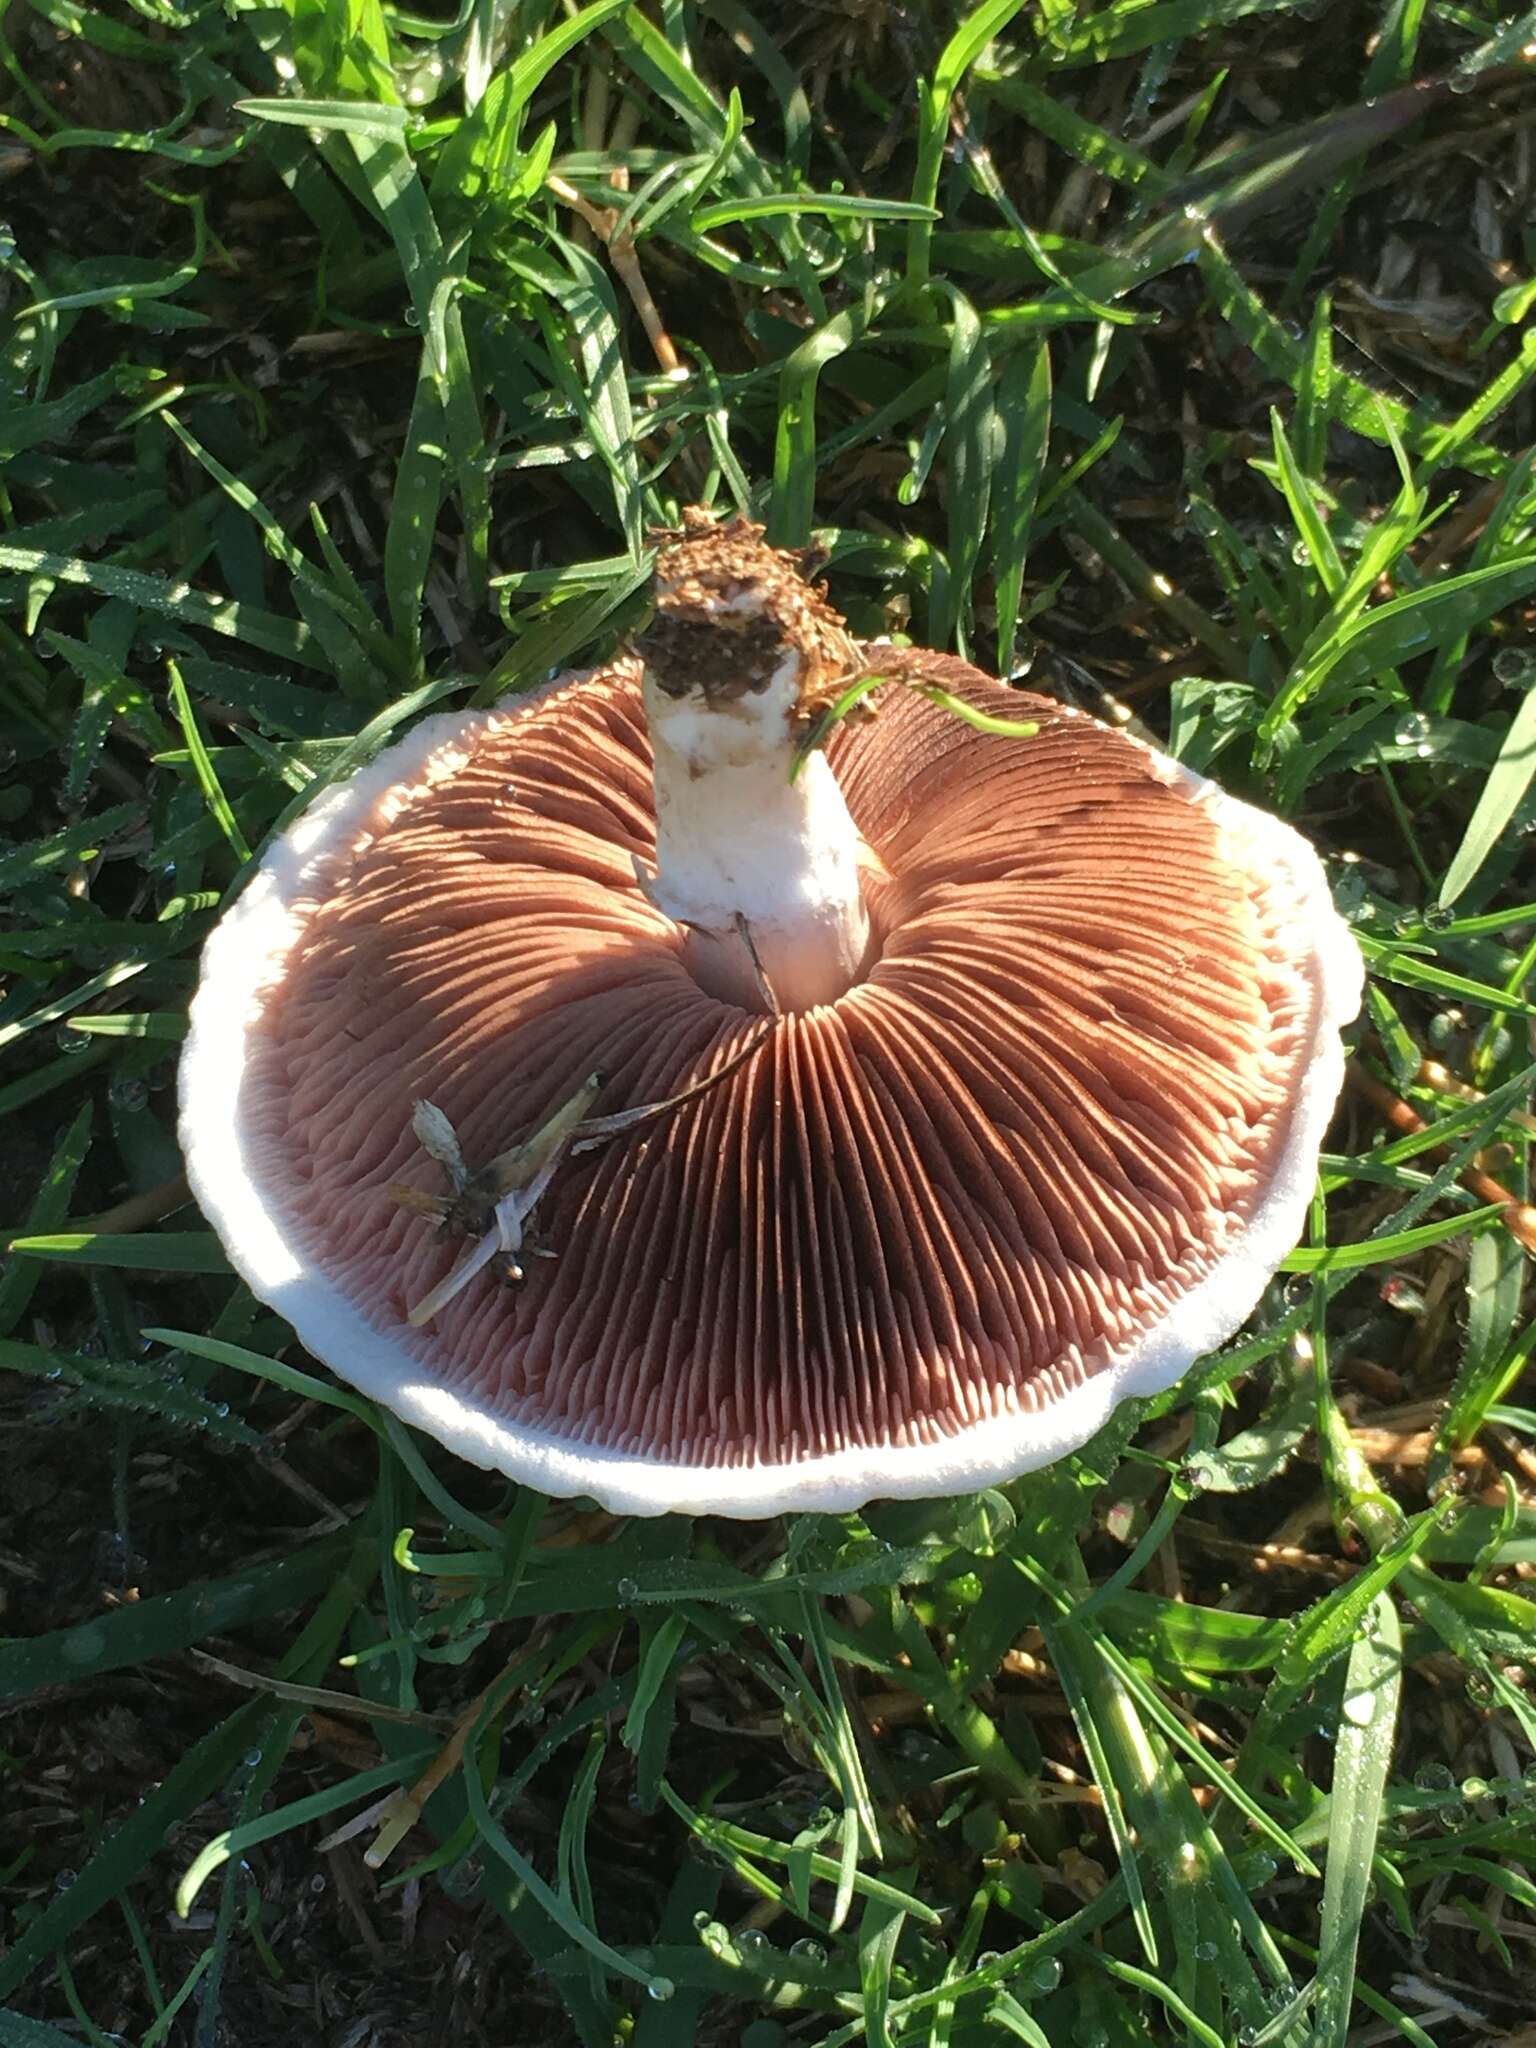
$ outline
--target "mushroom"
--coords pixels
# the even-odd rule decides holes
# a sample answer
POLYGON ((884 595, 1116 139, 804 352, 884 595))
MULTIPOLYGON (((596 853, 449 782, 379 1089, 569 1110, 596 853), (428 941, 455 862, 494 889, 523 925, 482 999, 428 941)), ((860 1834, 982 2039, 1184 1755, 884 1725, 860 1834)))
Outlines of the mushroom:
POLYGON ((182 1132, 194 1192, 245 1279, 336 1372, 463 1456, 556 1495, 591 1495, 616 1512, 758 1515, 973 1490, 1054 1460, 1085 1442, 1123 1398, 1162 1389, 1241 1324, 1300 1230, 1343 1067, 1339 1030, 1357 1011, 1362 967, 1312 848, 1295 832, 1132 737, 933 652, 855 642, 797 556, 765 546, 758 528, 693 516, 659 542, 655 619, 627 656, 486 712, 433 717, 310 808, 271 848, 208 944, 182 1069, 182 1132), (806 727, 857 676, 883 676, 874 717, 842 720, 807 754, 806 727), (925 695, 936 688, 982 719, 1029 719, 1031 738, 977 729, 925 695))

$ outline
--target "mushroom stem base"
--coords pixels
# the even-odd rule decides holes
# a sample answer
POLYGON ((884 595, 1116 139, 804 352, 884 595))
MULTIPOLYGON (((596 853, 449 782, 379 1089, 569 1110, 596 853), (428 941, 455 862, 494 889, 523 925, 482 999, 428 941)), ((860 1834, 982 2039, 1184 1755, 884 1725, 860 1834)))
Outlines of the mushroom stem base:
POLYGON ((659 908, 689 930, 689 967, 702 987, 745 1008, 802 1011, 833 1002, 866 973, 871 950, 870 923, 861 888, 860 859, 864 845, 825 757, 812 754, 793 781, 788 746, 706 765, 654 734, 657 829, 656 874, 647 891, 659 908))

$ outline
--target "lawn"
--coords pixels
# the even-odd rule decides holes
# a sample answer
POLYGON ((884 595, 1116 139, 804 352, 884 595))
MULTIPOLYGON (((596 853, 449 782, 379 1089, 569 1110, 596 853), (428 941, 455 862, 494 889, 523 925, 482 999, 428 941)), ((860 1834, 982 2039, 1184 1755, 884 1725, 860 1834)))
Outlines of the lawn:
POLYGON ((1536 2043, 1536 1391, 1528 1166, 1536 1072, 1536 19, 1475 0, 984 0, 588 0, 31 1, 4 12, 0 610, 0 1217, 0 1702, 0 2046, 655 2048, 921 2048, 1536 2043), (697 503, 826 550, 830 591, 858 634, 910 636, 1145 735, 1312 838, 1371 974, 1307 1232, 1241 1337, 1058 1465, 974 1497, 764 1521, 624 1520, 469 1469, 344 1386, 235 1280, 180 1177, 175 1068, 202 941, 266 837, 432 707, 472 709, 609 656, 646 616, 650 532, 697 503))

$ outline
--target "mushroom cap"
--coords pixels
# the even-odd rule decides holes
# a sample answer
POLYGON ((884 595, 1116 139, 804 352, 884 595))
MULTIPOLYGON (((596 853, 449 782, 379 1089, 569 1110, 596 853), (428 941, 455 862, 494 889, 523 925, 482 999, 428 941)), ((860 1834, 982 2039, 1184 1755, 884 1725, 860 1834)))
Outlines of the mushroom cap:
POLYGON ((685 935, 648 900, 635 874, 655 845, 649 747, 637 662, 625 660, 484 714, 436 716, 312 806, 271 849, 208 943, 182 1068, 182 1133, 193 1189, 244 1278, 336 1372, 463 1456, 556 1495, 591 1494, 615 1512, 761 1515, 973 1490, 1054 1460, 1085 1442, 1124 1397, 1158 1391, 1240 1326, 1301 1229, 1343 1065, 1339 1029, 1359 1007, 1361 962, 1306 840, 1137 740, 938 655, 879 647, 864 656, 896 681, 935 681, 981 708, 1040 723, 1030 740, 982 734, 910 689, 886 689, 876 718, 838 727, 828 754, 873 859, 866 883, 876 954, 865 978, 828 1006, 766 1020, 703 991, 685 967, 685 935), (444 1181, 411 1127, 418 1097, 446 1111, 472 1164, 503 1151, 600 1069, 604 1113, 664 1099, 728 1063, 761 1042, 689 1105, 562 1165, 534 1219, 547 1250, 515 1290, 483 1274, 420 1330, 406 1313, 447 1272, 457 1249, 390 1199, 391 1182, 440 1194, 444 1181))

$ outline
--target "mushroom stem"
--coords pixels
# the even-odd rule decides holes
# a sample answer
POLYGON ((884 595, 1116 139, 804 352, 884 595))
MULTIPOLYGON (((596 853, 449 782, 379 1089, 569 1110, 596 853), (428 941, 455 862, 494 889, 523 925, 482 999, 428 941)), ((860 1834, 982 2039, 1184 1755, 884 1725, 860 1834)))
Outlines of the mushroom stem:
POLYGON ((782 1010, 801 1011, 836 1000, 859 976, 869 947, 869 922, 860 887, 861 839, 826 757, 812 754, 792 784, 792 740, 756 739, 702 765, 699 726, 707 720, 738 726, 726 711, 687 714, 692 727, 679 746, 671 744, 667 707, 652 714, 657 835, 657 872, 651 894, 658 907, 689 930, 688 957, 696 977, 714 992, 754 1010, 763 1008, 762 980, 782 1010))
POLYGON ((871 934, 859 876, 864 844, 825 756, 813 752, 792 777, 805 720, 859 667, 859 651, 822 590, 804 581, 805 557, 764 545, 760 529, 740 520, 718 528, 704 515, 690 511, 678 536, 664 536, 656 573, 657 616, 635 645, 644 669, 644 701, 653 747, 657 837, 655 874, 645 893, 688 932, 689 967, 710 992, 761 1012, 767 991, 781 1011, 799 1011, 835 1001, 867 965, 871 934))

